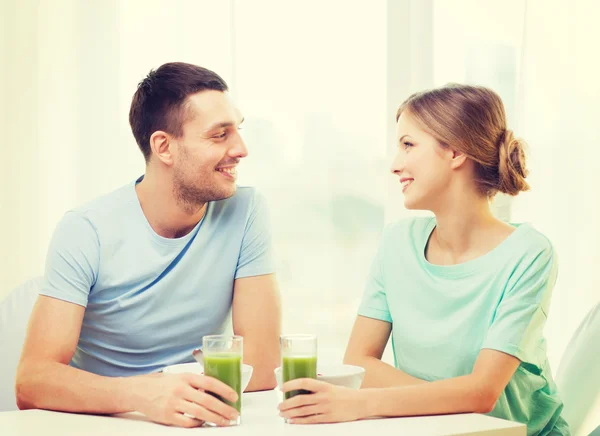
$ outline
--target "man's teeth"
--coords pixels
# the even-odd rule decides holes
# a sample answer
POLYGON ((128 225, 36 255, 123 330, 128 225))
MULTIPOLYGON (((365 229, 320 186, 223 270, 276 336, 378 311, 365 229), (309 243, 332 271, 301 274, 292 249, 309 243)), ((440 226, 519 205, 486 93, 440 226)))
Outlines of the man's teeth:
POLYGON ((235 175, 236 173, 236 168, 221 168, 216 171, 225 172, 231 175, 235 175))

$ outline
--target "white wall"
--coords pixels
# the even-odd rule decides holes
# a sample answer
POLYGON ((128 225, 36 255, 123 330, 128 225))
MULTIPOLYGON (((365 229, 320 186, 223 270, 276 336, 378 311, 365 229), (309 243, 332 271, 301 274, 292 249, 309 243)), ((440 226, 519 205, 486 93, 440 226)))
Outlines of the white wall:
MULTIPOLYGON (((303 39, 303 32, 312 17, 308 7, 319 8, 319 1, 296 3, 291 10, 275 0, 238 1, 182 0, 167 8, 162 0, 5 0, 0 3, 0 130, 3 134, 0 169, 0 298, 23 280, 41 273, 50 235, 64 211, 132 180, 143 172, 143 160, 132 137, 127 120, 130 99, 137 84, 149 70, 169 61, 180 60, 199 64, 218 71, 233 86, 251 125, 251 118, 271 122, 273 136, 268 139, 259 126, 250 140, 250 158, 241 168, 241 181, 261 185, 276 205, 289 194, 299 203, 350 192, 371 200, 371 211, 384 210, 382 219, 370 218, 376 226, 405 215, 399 185, 387 172, 394 149, 394 112, 410 92, 447 82, 473 79, 493 87, 505 82, 495 76, 497 71, 470 58, 468 44, 485 36, 491 44, 518 47, 524 1, 497 2, 484 11, 473 1, 368 0, 349 7, 346 1, 329 2, 326 16, 315 17, 311 38, 303 39), (281 161, 293 168, 286 186, 263 169, 281 150, 281 161), (336 179, 329 176, 327 164, 344 161, 336 179), (339 128, 327 137, 317 128, 331 122, 339 128), (318 176, 305 181, 307 164, 318 176), (335 25, 327 16, 339 16, 344 25, 335 25), (325 81, 318 88, 310 83, 320 77, 325 81), (349 160, 349 146, 359 153, 349 160), (274 23, 267 12, 280 16, 274 23), (317 126, 307 133, 307 122, 317 126), (369 35, 363 41, 359 30, 369 35)), ((590 304, 598 299, 598 281, 594 271, 598 261, 598 197, 595 178, 599 167, 598 62, 594 47, 600 36, 589 8, 598 4, 581 0, 574 9, 564 2, 553 0, 551 8, 533 0, 526 20, 528 45, 523 57, 529 64, 520 77, 519 100, 511 117, 518 135, 526 137, 532 148, 532 193, 515 202, 515 219, 533 222, 553 240, 561 257, 561 273, 547 331, 554 368, 570 335, 590 304)), ((290 258, 282 272, 283 291, 290 300, 308 289, 326 297, 312 324, 306 326, 293 303, 284 317, 292 328, 320 328, 336 322, 341 326, 326 339, 343 347, 377 237, 368 235, 351 247, 334 238, 340 219, 347 224, 352 214, 336 216, 331 208, 319 215, 316 209, 307 216, 314 227, 323 230, 323 262, 310 254, 314 246, 280 238, 280 259, 290 258), (343 271, 352 271, 343 284, 336 279, 343 271)), ((286 235, 306 222, 277 209, 272 227, 278 235, 286 235)), ((508 203, 500 203, 501 213, 507 213, 508 203)))
POLYGON ((2 67, 3 87, 4 126, 1 145, 2 155, 2 188, 3 198, 1 203, 1 277, 0 296, 27 275, 39 273, 39 244, 40 234, 37 219, 40 213, 40 193, 38 189, 37 155, 38 151, 37 142, 39 113, 37 97, 38 87, 37 80, 38 54, 37 41, 38 33, 36 0, 8 0, 3 2, 4 36, 2 67))
POLYGON ((144 172, 144 162, 131 133, 128 122, 129 103, 138 83, 152 69, 173 60, 196 63, 216 70, 227 80, 231 76, 230 37, 230 2, 220 2, 188 0, 178 2, 178 8, 166 7, 164 1, 74 0, 6 0, 1 2, 3 23, 0 43, 2 108, 1 124, 5 137, 2 143, 1 205, 0 299, 21 281, 42 273, 48 244, 56 224, 65 211, 131 181, 144 172))
POLYGON ((528 3, 525 32, 519 100, 519 127, 530 146, 530 183, 533 190, 516 198, 514 209, 515 219, 533 223, 550 238, 558 255, 559 274, 554 292, 546 331, 550 361, 556 371, 559 360, 573 333, 586 314, 600 299, 600 279, 597 272, 600 261, 600 194, 597 187, 600 167, 600 59, 597 54, 600 34, 597 18, 600 14, 600 3, 588 0, 576 0, 572 2, 553 0, 544 1, 534 0, 528 3))

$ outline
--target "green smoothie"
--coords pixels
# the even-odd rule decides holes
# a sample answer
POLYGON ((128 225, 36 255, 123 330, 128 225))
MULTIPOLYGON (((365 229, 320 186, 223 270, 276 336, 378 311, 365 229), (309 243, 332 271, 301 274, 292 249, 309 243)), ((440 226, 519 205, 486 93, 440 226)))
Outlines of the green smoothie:
MULTIPOLYGON (((311 356, 309 357, 283 357, 282 374, 284 383, 288 381, 300 378, 308 378, 317 379, 317 356, 311 356)), ((289 399, 296 395, 305 394, 310 394, 310 391, 302 390, 294 390, 285 393, 285 399, 289 399)))
POLYGON ((241 388, 242 384, 241 379, 241 365, 242 359, 239 354, 227 353, 204 354, 204 374, 219 380, 231 387, 238 395, 238 400, 235 402, 230 402, 215 394, 211 394, 241 412, 241 399, 242 395, 241 388))

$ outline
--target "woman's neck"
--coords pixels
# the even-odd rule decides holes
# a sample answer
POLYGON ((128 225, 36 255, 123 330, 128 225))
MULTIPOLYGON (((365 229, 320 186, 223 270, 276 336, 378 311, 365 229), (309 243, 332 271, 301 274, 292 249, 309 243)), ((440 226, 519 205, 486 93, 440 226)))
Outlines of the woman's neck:
POLYGON ((426 255, 430 262, 448 265, 466 262, 482 255, 490 251, 502 242, 515 228, 497 219, 491 212, 488 199, 484 197, 472 197, 462 196, 449 203, 445 208, 434 211, 436 218, 436 227, 431 235, 427 246, 426 255))

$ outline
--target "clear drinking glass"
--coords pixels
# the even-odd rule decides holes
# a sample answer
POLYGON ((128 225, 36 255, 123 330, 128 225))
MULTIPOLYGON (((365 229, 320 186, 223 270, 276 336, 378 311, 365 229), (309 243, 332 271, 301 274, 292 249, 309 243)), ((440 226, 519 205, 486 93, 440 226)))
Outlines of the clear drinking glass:
MULTIPOLYGON (((281 346, 282 366, 282 381, 284 383, 290 380, 301 378, 317 378, 317 336, 304 334, 302 335, 282 335, 280 339, 281 346)), ((296 390, 285 393, 285 399, 289 399, 296 395, 312 393, 305 390, 296 390)))
POLYGON ((230 425, 239 425, 241 416, 242 396, 241 385, 242 387, 242 375, 243 337, 234 335, 212 335, 203 337, 204 374, 219 380, 231 387, 238 395, 238 401, 232 402, 224 399, 217 395, 211 394, 227 404, 237 409, 240 414, 236 421, 232 421, 230 425))

